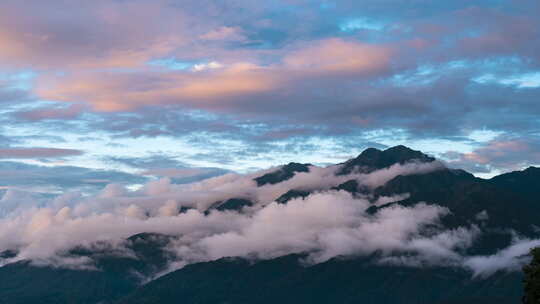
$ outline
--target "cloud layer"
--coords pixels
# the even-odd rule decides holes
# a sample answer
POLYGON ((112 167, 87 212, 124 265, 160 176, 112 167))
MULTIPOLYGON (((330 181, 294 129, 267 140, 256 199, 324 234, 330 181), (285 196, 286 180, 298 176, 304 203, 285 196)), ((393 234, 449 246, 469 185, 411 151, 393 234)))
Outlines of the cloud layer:
MULTIPOLYGON (((377 254, 381 263, 422 267, 428 265, 460 266, 473 270, 475 275, 489 275, 497 270, 514 269, 523 262, 521 255, 539 241, 516 241, 514 245, 492 256, 463 257, 462 252, 471 246, 481 233, 480 222, 452 230, 445 229, 438 221, 450 212, 446 208, 421 202, 408 208, 398 205, 385 208, 374 214, 367 209, 375 204, 369 196, 354 196, 347 192, 330 189, 347 180, 355 179, 362 185, 373 188, 382 185, 397 175, 419 174, 443 169, 439 163, 413 164, 397 165, 368 174, 334 175, 341 166, 321 167, 310 167, 310 172, 297 173, 293 178, 277 184, 258 187, 252 179, 276 168, 248 175, 229 174, 190 184, 171 184, 168 178, 150 182, 138 191, 129 191, 119 184, 110 184, 97 195, 84 197, 76 193, 68 193, 33 203, 21 193, 7 192, 0 203, 3 209, 8 201, 19 200, 18 208, 5 210, 0 222, 0 250, 18 250, 18 256, 8 261, 29 259, 39 264, 51 264, 61 267, 93 267, 90 260, 74 260, 65 253, 77 245, 90 246, 99 241, 109 242, 121 250, 122 240, 137 233, 150 232, 176 236, 167 249, 177 257, 171 263, 169 271, 194 262, 207 261, 231 256, 260 259, 267 259, 294 253, 308 253, 306 263, 320 263, 339 256, 366 256, 377 254), (231 198, 250 199, 254 204, 238 210, 220 211, 212 208, 217 203, 231 198), (276 203, 275 199, 290 189, 314 191, 308 197, 292 199, 285 204, 276 203)), ((382 198, 386 203, 401 199, 399 196, 382 198)))

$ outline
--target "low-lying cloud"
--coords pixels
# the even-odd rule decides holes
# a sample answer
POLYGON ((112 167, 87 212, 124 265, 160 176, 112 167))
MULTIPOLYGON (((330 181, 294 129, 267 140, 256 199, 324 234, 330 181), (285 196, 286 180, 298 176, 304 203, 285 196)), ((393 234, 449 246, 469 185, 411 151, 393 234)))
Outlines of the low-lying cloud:
POLYGON ((372 188, 382 185, 397 175, 418 174, 442 169, 440 162, 397 165, 368 174, 334 175, 340 166, 322 167, 310 166, 310 172, 296 174, 293 178, 277 184, 258 187, 252 179, 277 168, 246 175, 228 174, 189 184, 172 184, 168 178, 150 182, 137 191, 129 191, 119 184, 109 184, 99 195, 85 197, 76 193, 67 193, 49 200, 46 204, 36 205, 29 204, 7 213, 0 220, 0 250, 17 250, 19 255, 3 263, 29 259, 35 263, 64 267, 92 269, 92 259, 75 259, 65 253, 76 246, 87 246, 104 241, 121 249, 124 239, 137 233, 148 232, 175 236, 167 248, 176 258, 170 262, 170 271, 188 264, 233 256, 254 259, 269 259, 293 253, 306 253, 305 263, 320 263, 339 256, 364 256, 377 255, 380 263, 405 265, 415 267, 430 265, 458 266, 473 270, 474 275, 489 275, 497 270, 514 269, 524 261, 516 256, 524 254, 528 248, 538 245, 538 241, 519 242, 492 256, 463 257, 462 251, 471 246, 482 231, 476 224, 448 230, 439 221, 451 211, 446 208, 421 202, 409 207, 393 204, 374 213, 368 212, 369 207, 402 199, 406 194, 374 200, 368 196, 331 189, 344 181, 354 179, 364 186, 372 188), (216 203, 231 198, 250 199, 254 204, 239 210, 220 211, 212 208, 216 203), (311 191, 308 197, 292 199, 285 204, 280 204, 274 200, 290 189, 311 191))
POLYGON ((540 240, 520 239, 516 239, 512 245, 492 255, 486 256, 476 256, 465 259, 465 266, 473 270, 475 276, 488 276, 500 270, 508 269, 509 270, 519 270, 526 263, 530 260, 530 256, 528 254, 530 249, 535 247, 540 246, 540 240))

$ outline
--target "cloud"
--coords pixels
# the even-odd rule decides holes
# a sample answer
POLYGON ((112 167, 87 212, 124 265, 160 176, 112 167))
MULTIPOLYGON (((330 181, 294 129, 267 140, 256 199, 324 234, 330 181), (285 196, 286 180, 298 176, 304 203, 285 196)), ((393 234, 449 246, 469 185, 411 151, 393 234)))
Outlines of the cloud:
POLYGON ((163 177, 170 178, 172 182, 178 184, 191 183, 202 180, 226 174, 231 172, 227 170, 219 168, 203 167, 193 167, 172 157, 160 154, 156 154, 148 157, 110 157, 105 160, 109 161, 124 164, 136 169, 140 170, 140 174, 144 176, 153 176, 163 178, 163 177))
POLYGON ((373 189, 384 184, 399 175, 404 176, 414 174, 422 174, 427 173, 445 168, 443 164, 437 161, 427 163, 417 162, 410 162, 403 165, 395 164, 390 167, 378 170, 370 174, 365 175, 359 178, 361 183, 373 189))
POLYGON ((163 154, 156 154, 146 157, 126 157, 112 156, 105 159, 108 161, 122 164, 127 165, 133 168, 140 168, 144 169, 161 168, 184 167, 188 165, 180 161, 173 157, 168 156, 163 154))
POLYGON ((136 199, 123 207, 117 206, 114 211, 97 214, 86 210, 86 216, 78 215, 83 207, 41 208, 18 213, 16 217, 0 220, 0 224, 7 229, 0 233, 2 246, 18 246, 20 251, 19 258, 32 259, 44 263, 51 258, 56 261, 57 254, 79 244, 87 244, 99 240, 117 240, 138 232, 156 232, 183 235, 172 249, 184 264, 227 256, 256 256, 260 258, 268 258, 296 252, 314 252, 313 262, 320 262, 336 255, 355 253, 367 253, 378 249, 397 250, 424 225, 432 222, 445 211, 437 207, 421 205, 412 208, 396 207, 381 213, 379 217, 369 218, 364 212, 369 202, 352 198, 349 194, 329 192, 314 195, 304 200, 293 200, 286 205, 270 204, 249 216, 227 212, 214 212, 207 216, 195 210, 180 214, 174 212, 179 206, 172 201, 154 202, 157 209, 154 216, 148 217, 142 204, 135 205, 136 199), (342 231, 355 239, 339 244, 336 233, 342 231), (342 246, 355 246, 365 240, 373 242, 365 246, 346 249, 342 246), (381 229, 386 229, 387 238, 370 239, 381 234, 381 229))
POLYGON ((216 168, 153 168, 142 172, 142 175, 145 175, 171 178, 175 183, 190 183, 201 180, 230 173, 230 171, 222 169, 216 168))
POLYGON ((63 191, 76 190, 94 192, 99 189, 110 183, 140 184, 146 182, 148 178, 140 176, 112 170, 95 170, 87 168, 72 166, 40 166, 16 162, 2 161, 0 164, 0 186, 32 192, 57 193, 63 191))
POLYGON ((16 210, 20 210, 27 209, 34 207, 43 207, 46 201, 50 200, 50 196, 44 195, 46 194, 28 192, 14 188, 6 187, 5 186, 2 188, 6 189, 2 196, 0 200, 0 218, 16 210))
MULTIPOLYGON (((524 256, 529 248, 539 245, 538 240, 517 239, 509 247, 489 256, 468 256, 464 254, 484 231, 474 225, 446 230, 439 220, 450 213, 449 209, 433 204, 419 203, 407 207, 397 204, 384 208, 373 214, 367 211, 369 207, 381 201, 371 202, 369 196, 354 196, 349 193, 329 189, 344 180, 355 179, 364 186, 382 185, 397 175, 422 173, 441 169, 440 165, 410 163, 359 175, 335 176, 339 166, 323 168, 312 166, 309 172, 298 173, 292 178, 281 183, 258 187, 252 179, 276 168, 245 175, 229 174, 189 184, 172 184, 169 178, 151 181, 139 190, 130 191, 120 184, 109 184, 98 194, 86 196, 71 192, 55 197, 41 197, 38 204, 22 203, 36 200, 26 193, 9 190, 0 202, 0 206, 15 205, 19 207, 4 211, 0 217, 0 249, 16 249, 19 253, 17 257, 4 262, 28 259, 40 265, 53 265, 60 267, 93 269, 92 259, 73 260, 66 252, 75 246, 91 246, 99 241, 110 245, 117 252, 122 252, 124 239, 137 233, 151 232, 177 236, 167 248, 175 258, 170 261, 170 271, 192 263, 232 256, 253 259, 269 259, 293 253, 307 253, 304 263, 320 263, 339 256, 376 256, 378 263, 411 267, 438 266, 463 267, 472 271, 474 276, 488 276, 499 270, 510 271, 518 269, 528 259, 524 256), (231 198, 251 199, 255 204, 236 211, 206 210, 216 203, 231 198), (289 189, 319 189, 306 197, 293 199, 284 204, 278 204, 274 199, 289 189)), ((381 199, 387 202, 402 199, 403 194, 381 199)))
MULTIPOLYGON (((205 111, 211 114, 227 115, 234 127, 257 123, 267 132, 257 136, 258 140, 286 140, 298 135, 332 137, 360 134, 381 129, 403 133, 411 138, 464 136, 473 131, 483 128, 506 133, 524 131, 535 132, 536 126, 530 122, 540 109, 533 103, 537 94, 532 91, 517 91, 510 87, 472 82, 476 74, 490 66, 479 61, 466 62, 459 68, 444 64, 432 66, 428 75, 422 74, 421 69, 408 65, 395 69, 392 60, 405 55, 398 53, 387 59, 385 54, 393 52, 382 46, 369 45, 341 40, 324 40, 291 50, 291 63, 264 65, 243 62, 225 63, 221 69, 207 69, 202 72, 139 70, 128 73, 75 73, 62 76, 50 75, 40 78, 35 92, 42 98, 67 102, 85 101, 99 111, 120 111, 143 112, 149 108, 205 111), (332 59, 332 53, 317 56, 309 54, 334 50, 339 52, 341 48, 358 56, 336 56, 332 59), (502 106, 511 114, 504 115, 496 109, 502 106), (358 65, 357 59, 365 60, 366 66, 358 65), (311 63, 309 58, 320 58, 311 63), (525 107, 529 108, 527 112, 521 111, 525 107), (372 56, 385 57, 380 60, 372 56), (295 113, 294 117, 286 114, 295 113)), ((157 120, 152 122, 164 134, 178 135, 183 134, 157 120)), ((250 136, 254 128, 245 128, 241 133, 250 136)), ((215 132, 209 123, 208 129, 215 132)))
POLYGON ((530 261, 529 250, 540 245, 540 240, 520 239, 516 239, 512 245, 492 255, 486 256, 476 256, 465 259, 465 266, 473 270, 475 276, 486 277, 498 271, 507 270, 513 271, 520 270, 523 265, 530 261))
POLYGON ((348 41, 341 39, 334 38, 315 42, 311 45, 288 54, 284 59, 285 64, 293 69, 308 70, 312 70, 329 73, 370 73, 388 68, 391 57, 392 50, 387 47, 348 41))
MULTIPOLYGON (((449 150, 459 150, 450 164, 482 172, 513 169, 540 163, 538 141, 540 111, 537 88, 503 84, 516 75, 536 75, 539 68, 538 1, 505 2, 488 0, 473 6, 466 0, 427 3, 423 1, 336 1, 335 5, 324 8, 306 0, 257 3, 244 0, 224 2, 208 1, 61 1, 57 2, 4 0, 0 5, 0 67, 7 73, 29 72, 36 75, 23 85, 0 78, 1 125, 3 134, 42 134, 66 137, 66 147, 77 147, 72 139, 91 132, 100 144, 109 137, 127 142, 126 138, 137 138, 137 147, 155 148, 145 144, 156 139, 181 140, 197 148, 192 158, 231 167, 234 158, 242 169, 281 162, 277 153, 323 162, 348 156, 370 141, 384 143, 443 139, 461 146, 448 145, 449 150), (484 145, 466 139, 470 133, 485 128, 504 135, 484 145), (343 21, 385 24, 378 30, 342 31, 343 21), (166 58, 191 65, 181 70, 148 64, 166 58), (489 73, 494 81, 477 81, 489 73), (472 146, 474 151, 465 154, 463 145, 472 146)), ((170 214, 178 203, 203 208, 229 193, 267 204, 289 188, 316 189, 345 181, 333 176, 331 169, 313 168, 313 175, 301 175, 273 188, 254 189, 249 177, 232 174, 177 190, 175 183, 191 182, 227 172, 220 169, 165 162, 136 166, 144 176, 69 167, 46 168, 40 167, 3 168, 2 185, 51 191, 78 187, 90 192, 109 183, 139 184, 147 181, 147 176, 167 177, 144 188, 155 195, 172 190, 176 197, 164 197, 169 204, 155 214, 170 214)), ((83 156, 89 162, 93 156, 77 150, 43 148, 29 141, 54 139, 53 137, 1 136, 0 158, 49 158, 83 156), (34 148, 11 147, 15 144, 34 148)), ((396 175, 423 169, 414 166, 390 168, 369 176, 353 176, 372 188, 396 175)), ((103 196, 133 203, 127 214, 141 216, 146 203, 131 200, 132 192, 121 192, 121 186, 110 186, 103 196)))
MULTIPOLYGON (((396 165, 389 170, 360 175, 334 176, 339 167, 311 167, 309 173, 302 172, 282 183, 258 187, 252 179, 276 168, 247 175, 230 174, 190 184, 176 185, 165 179, 150 182, 138 191, 127 191, 122 185, 112 184, 95 196, 83 196, 66 193, 40 205, 30 205, 5 213, 0 222, 0 248, 17 249, 20 253, 14 260, 29 259, 41 264, 53 263, 61 266, 63 254, 75 245, 88 246, 97 241, 106 241, 121 247, 122 239, 137 233, 153 232, 179 236, 168 248, 176 257, 170 266, 173 268, 196 262, 212 260, 229 256, 266 259, 293 253, 308 253, 307 262, 318 263, 339 256, 382 254, 381 258, 389 258, 399 253, 415 254, 418 259, 435 263, 458 260, 459 255, 455 250, 469 246, 477 232, 473 226, 447 231, 438 225, 439 219, 450 212, 444 207, 421 203, 408 207, 397 205, 385 208, 374 214, 366 212, 372 204, 366 197, 357 197, 343 191, 327 190, 346 179, 356 178, 361 184, 367 180, 373 187, 375 182, 385 183, 393 171, 393 176, 425 171, 416 164, 405 164, 401 170, 396 165), (255 204, 240 211, 205 211, 215 203, 233 197, 251 199, 255 204), (292 199, 286 204, 278 204, 273 200, 290 188, 301 189, 320 189, 305 198, 292 199), (179 213, 181 207, 192 209, 179 213)), ((11 191, 8 198, 23 197, 11 191)), ((68 260, 66 266, 74 268, 74 260, 68 260)))
POLYGON ((81 150, 71 149, 49 148, 24 148, 11 147, 7 148, 0 148, 0 158, 17 159, 45 158, 57 158, 82 155, 84 152, 81 150))
POLYGON ((43 107, 31 110, 25 111, 16 112, 16 116, 22 119, 31 121, 52 120, 65 119, 63 120, 72 119, 76 119, 84 111, 86 107, 80 104, 71 104, 66 107, 58 108, 43 107))
POLYGON ((222 26, 200 36, 201 39, 206 40, 215 40, 238 41, 242 41, 247 40, 245 36, 242 29, 238 27, 232 27, 222 26))
POLYGON ((484 128, 509 134, 538 134, 538 90, 500 84, 500 80, 522 75, 535 75, 538 71, 538 4, 531 0, 521 1, 519 8, 513 2, 487 1, 471 6, 467 1, 454 1, 450 4, 429 4, 394 0, 387 2, 365 1, 361 4, 338 0, 333 6, 318 6, 308 1, 280 2, 271 1, 263 5, 254 5, 246 0, 224 3, 212 1, 99 1, 45 4, 35 0, 24 2, 9 0, 0 4, 0 40, 4 46, 0 52, 0 64, 18 73, 22 67, 35 74, 36 87, 30 82, 25 90, 2 90, 0 98, 8 108, 1 122, 23 128, 28 121, 57 130, 80 132, 100 129, 112 136, 137 137, 180 137, 203 131, 216 136, 241 138, 246 147, 264 142, 292 141, 299 137, 348 140, 349 135, 372 141, 371 135, 382 130, 402 139, 449 138, 457 142, 472 131, 484 128), (188 123, 180 113, 191 110, 203 111, 221 118, 205 122, 188 123), (171 71, 170 67, 148 64, 160 60, 187 64, 183 70, 171 71), (342 31, 345 23, 357 27, 385 24, 378 30, 342 31), (34 97, 73 104, 67 107, 51 103, 45 107, 34 97), (479 83, 473 80, 487 74, 494 76, 494 82, 479 83), (34 105, 30 107, 18 108, 21 99, 34 105), (406 14, 396 13, 395 7, 401 7, 406 14), (163 115, 149 114, 162 111, 163 115))
POLYGON ((0 51, 0 65, 7 66, 56 69, 60 67, 83 68, 106 67, 129 67, 143 63, 154 56, 165 54, 180 44, 182 40, 179 30, 184 19, 180 11, 168 7, 163 0, 150 3, 142 1, 118 2, 100 1, 89 3, 79 1, 52 5, 45 5, 38 1, 32 1, 23 5, 15 1, 3 1, 0 17, 0 40, 3 47, 0 51), (160 20, 151 24, 144 24, 135 20, 160 20), (175 29, 174 33, 163 30, 166 28, 175 29), (27 10, 30 5, 33 10, 27 10))
POLYGON ((389 208, 371 218, 364 213, 369 205, 366 201, 353 199, 347 192, 326 192, 312 195, 305 199, 292 200, 285 205, 273 203, 256 213, 250 223, 239 231, 235 231, 219 234, 203 239, 200 244, 208 254, 210 260, 228 256, 255 256, 259 258, 272 258, 291 253, 311 252, 310 260, 315 263, 323 262, 335 256, 357 254, 367 255, 377 250, 388 252, 402 249, 409 239, 414 239, 425 224, 432 223, 445 212, 442 208, 419 205, 412 208, 389 208))
POLYGON ((203 71, 209 69, 218 69, 223 67, 223 64, 220 63, 215 61, 211 61, 213 62, 206 63, 196 64, 193 66, 193 70, 196 71, 203 71))
POLYGON ((469 153, 454 153, 447 156, 451 157, 448 165, 470 169, 474 172, 489 172, 497 169, 503 171, 519 170, 523 167, 540 164, 540 142, 537 136, 533 135, 529 137, 516 137, 500 136, 488 142, 469 153))
POLYGON ((36 93, 41 97, 45 99, 70 102, 76 100, 89 102, 96 109, 100 111, 121 111, 130 110, 150 105, 162 105, 173 104, 194 105, 204 108, 222 108, 227 106, 223 100, 233 100, 237 98, 247 98, 261 92, 267 92, 277 84, 278 79, 274 76, 265 72, 265 68, 248 63, 236 63, 221 69, 211 69, 205 73, 181 72, 154 72, 150 70, 146 70, 131 74, 102 73, 73 75, 59 78, 53 77, 42 79, 37 88, 36 93), (216 103, 216 99, 221 101, 216 103))

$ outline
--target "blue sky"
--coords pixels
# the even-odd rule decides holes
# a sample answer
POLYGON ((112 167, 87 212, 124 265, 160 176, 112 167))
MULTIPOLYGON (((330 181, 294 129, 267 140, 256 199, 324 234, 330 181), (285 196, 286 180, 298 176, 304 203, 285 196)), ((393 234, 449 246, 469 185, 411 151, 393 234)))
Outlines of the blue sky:
POLYGON ((293 161, 324 164, 342 162, 369 147, 383 148, 399 144, 419 149, 483 177, 540 164, 540 3, 535 0, 438 1, 402 0, 328 1, 303 0, 255 1, 100 0, 92 1, 24 1, 6 0, 0 3, 0 170, 0 189, 12 188, 45 192, 60 192, 69 189, 97 189, 111 182, 135 184, 159 177, 169 177, 181 183, 231 171, 246 172, 293 161))

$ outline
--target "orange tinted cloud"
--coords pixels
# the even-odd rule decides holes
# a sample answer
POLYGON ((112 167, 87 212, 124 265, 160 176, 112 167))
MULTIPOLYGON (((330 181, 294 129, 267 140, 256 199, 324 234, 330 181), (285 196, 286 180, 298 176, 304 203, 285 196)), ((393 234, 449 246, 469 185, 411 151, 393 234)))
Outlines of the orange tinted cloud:
POLYGON ((287 56, 284 60, 286 65, 294 69, 319 70, 323 72, 356 72, 361 73, 370 72, 385 68, 388 66, 392 52, 389 48, 381 46, 377 46, 355 42, 351 42, 337 38, 333 38, 317 42, 308 47, 298 50, 287 56))
POLYGON ((315 81, 325 81, 338 80, 352 76, 372 76, 388 69, 392 53, 390 48, 345 41, 341 39, 328 39, 297 49, 285 56, 283 62, 265 67, 250 63, 237 63, 221 65, 214 69, 203 69, 195 71, 165 71, 154 69, 144 69, 132 72, 80 73, 69 74, 65 76, 50 76, 41 78, 35 91, 42 99, 71 102, 89 102, 98 111, 124 111, 143 106, 166 104, 177 104, 200 108, 226 108, 231 104, 241 101, 252 103, 261 102, 260 94, 277 94, 289 91, 291 97, 302 88, 303 84, 315 81))
POLYGON ((517 170, 522 168, 527 165, 540 163, 540 155, 538 141, 532 140, 525 138, 506 138, 501 136, 488 142, 483 146, 469 153, 460 154, 460 160, 454 163, 461 166, 471 164, 475 166, 480 165, 485 167, 486 173, 495 168, 503 168, 506 170, 517 170), (523 155, 527 155, 525 160, 523 155))
POLYGON ((38 85, 36 92, 41 98, 60 101, 85 101, 91 103, 98 111, 118 111, 129 110, 140 106, 166 104, 180 104, 207 107, 221 107, 228 100, 247 95, 269 91, 276 87, 278 80, 264 69, 250 64, 236 64, 224 69, 212 70, 201 72, 164 72, 148 71, 137 73, 102 73, 83 74, 58 78, 54 77, 42 80, 38 85))
POLYGON ((144 46, 138 46, 136 43, 131 45, 127 44, 111 49, 103 48, 99 50, 77 45, 66 45, 66 42, 59 41, 60 37, 52 37, 45 35, 33 35, 7 31, 5 28, 0 30, 0 65, 29 67, 36 68, 58 68, 62 67, 77 68, 89 68, 110 67, 114 68, 127 67, 131 67, 142 64, 154 56, 165 54, 173 49, 178 40, 161 38, 150 41, 144 46))
POLYGON ((62 69, 67 67, 72 68, 132 67, 141 64, 154 57, 166 54, 184 43, 183 24, 184 19, 180 11, 171 11, 160 1, 145 2, 141 1, 115 2, 99 0, 88 2, 64 2, 59 12, 45 2, 30 0, 28 4, 22 4, 14 1, 3 4, 0 10, 0 66, 62 69), (147 23, 139 20, 159 20, 159 22, 147 23), (35 10, 29 11, 27 5, 32 5, 35 10))

